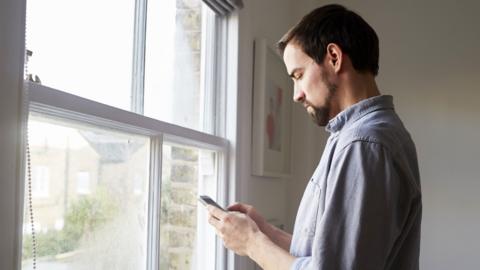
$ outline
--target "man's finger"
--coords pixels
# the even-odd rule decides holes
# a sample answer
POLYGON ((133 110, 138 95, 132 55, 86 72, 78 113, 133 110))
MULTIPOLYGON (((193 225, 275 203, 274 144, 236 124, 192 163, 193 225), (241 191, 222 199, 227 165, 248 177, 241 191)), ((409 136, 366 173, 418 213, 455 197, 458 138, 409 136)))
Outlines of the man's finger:
POLYGON ((211 215, 209 215, 209 217, 208 221, 212 226, 214 228, 215 232, 219 237, 223 239, 224 236, 220 229, 221 224, 220 220, 219 220, 211 215))
POLYGON ((234 204, 233 204, 227 208, 230 211, 235 211, 239 212, 246 213, 248 209, 248 205, 247 205, 240 203, 236 203, 234 204))
POLYGON ((210 224, 217 230, 220 225, 220 220, 215 217, 216 216, 210 215, 209 216, 208 220, 209 224, 210 224))
POLYGON ((209 205, 208 204, 207 209, 210 214, 211 215, 219 220, 222 220, 227 214, 228 213, 221 209, 211 205, 209 205))

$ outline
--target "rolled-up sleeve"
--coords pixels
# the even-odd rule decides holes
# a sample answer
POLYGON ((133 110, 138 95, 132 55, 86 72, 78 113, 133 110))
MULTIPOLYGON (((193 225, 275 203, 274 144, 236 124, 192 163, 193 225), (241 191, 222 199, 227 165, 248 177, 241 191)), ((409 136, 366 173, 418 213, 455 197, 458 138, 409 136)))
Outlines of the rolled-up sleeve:
POLYGON ((406 223, 410 208, 409 184, 402 180, 402 169, 395 161, 394 155, 380 144, 368 141, 358 140, 349 144, 339 151, 333 159, 327 178, 325 192, 325 205, 323 214, 318 216, 315 226, 315 233, 313 237, 311 256, 297 258, 290 269, 343 270, 361 269, 366 270, 385 269, 388 265, 388 257, 395 253, 396 242, 401 241, 399 236, 406 223))

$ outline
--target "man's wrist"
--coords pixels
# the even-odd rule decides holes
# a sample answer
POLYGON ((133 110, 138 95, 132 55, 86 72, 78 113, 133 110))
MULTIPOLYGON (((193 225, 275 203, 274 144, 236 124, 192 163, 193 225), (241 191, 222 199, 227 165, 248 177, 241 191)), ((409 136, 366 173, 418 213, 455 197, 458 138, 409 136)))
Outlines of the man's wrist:
POLYGON ((260 230, 256 230, 258 231, 253 232, 251 236, 251 240, 249 241, 248 242, 247 252, 247 256, 253 259, 256 254, 258 254, 258 253, 256 249, 262 246, 265 241, 269 241, 269 237, 263 232, 260 230))
POLYGON ((261 225, 259 227, 264 234, 269 238, 271 239, 274 233, 274 226, 269 223, 268 222, 264 220, 261 225))
POLYGON ((274 243, 266 234, 259 230, 255 232, 253 232, 247 248, 246 255, 253 260, 264 269, 289 269, 293 263, 295 259, 289 252, 274 243))

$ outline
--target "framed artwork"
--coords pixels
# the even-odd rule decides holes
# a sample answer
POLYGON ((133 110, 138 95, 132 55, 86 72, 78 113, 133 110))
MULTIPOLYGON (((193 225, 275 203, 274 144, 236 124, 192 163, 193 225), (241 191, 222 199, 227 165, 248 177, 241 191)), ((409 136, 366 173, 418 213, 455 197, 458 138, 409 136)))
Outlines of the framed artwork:
POLYGON ((291 164, 290 160, 291 148, 291 111, 292 103, 291 99, 293 87, 293 84, 287 73, 282 59, 273 49, 268 46, 265 39, 256 39, 255 42, 253 104, 252 151, 252 174, 261 176, 280 177, 289 176, 291 172, 291 164))

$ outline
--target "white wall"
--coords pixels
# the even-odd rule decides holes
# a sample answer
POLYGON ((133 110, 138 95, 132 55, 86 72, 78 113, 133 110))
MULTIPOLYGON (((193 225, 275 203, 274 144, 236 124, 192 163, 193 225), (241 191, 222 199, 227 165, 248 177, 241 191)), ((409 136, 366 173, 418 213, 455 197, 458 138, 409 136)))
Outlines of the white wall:
MULTIPOLYGON (((421 270, 479 269, 478 248, 480 241, 480 195, 480 142, 480 105, 480 52, 480 18, 477 13, 480 9, 480 2, 472 0, 454 1, 443 0, 405 1, 383 1, 379 0, 351 1, 335 1, 357 11, 375 28, 380 39, 380 73, 377 81, 382 92, 393 95, 397 111, 410 131, 416 143, 421 173, 424 209, 422 227, 421 270)), ((292 0, 295 4, 294 15, 298 19, 313 8, 333 1, 292 0)), ((298 198, 291 198, 295 203, 298 198)))
POLYGON ((0 269, 17 269, 18 254, 14 251, 18 250, 19 243, 20 229, 16 224, 22 205, 19 193, 24 182, 17 180, 22 178, 22 153, 20 125, 21 113, 21 96, 24 44, 24 37, 22 25, 24 25, 25 1, 19 0, 1 0, 0 5, 0 128, 0 242, 0 269))

